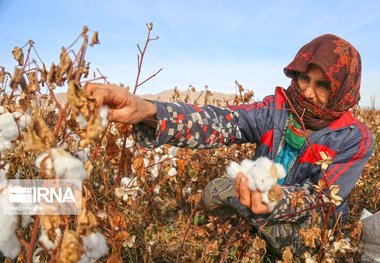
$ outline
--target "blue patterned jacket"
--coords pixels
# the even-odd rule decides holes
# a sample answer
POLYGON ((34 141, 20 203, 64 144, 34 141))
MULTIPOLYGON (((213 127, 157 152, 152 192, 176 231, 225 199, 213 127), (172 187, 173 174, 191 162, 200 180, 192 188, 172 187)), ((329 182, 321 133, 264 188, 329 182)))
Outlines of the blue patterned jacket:
MULTIPOLYGON (((142 146, 150 148, 169 143, 176 146, 201 149, 218 147, 235 143, 244 143, 249 142, 257 144, 254 159, 260 156, 266 156, 273 160, 276 158, 282 141, 289 112, 286 107, 285 98, 280 87, 276 87, 275 95, 265 97, 263 101, 254 103, 222 108, 208 105, 201 107, 183 103, 155 102, 157 108, 158 128, 154 130, 141 123, 134 126, 135 135, 142 146)), ((344 201, 336 210, 342 213, 343 220, 346 220, 348 213, 347 199, 363 171, 366 162, 373 153, 373 138, 370 130, 348 111, 340 118, 331 123, 328 127, 314 132, 309 137, 311 148, 308 144, 304 145, 287 175, 284 187, 286 197, 271 214, 263 218, 278 221, 294 222, 307 218, 310 213, 311 207, 321 203, 321 199, 314 190, 312 186, 317 183, 323 176, 320 166, 315 163, 322 159, 320 152, 325 152, 331 157, 332 161, 325 172, 325 177, 329 185, 338 185, 340 189, 338 194, 344 201)))

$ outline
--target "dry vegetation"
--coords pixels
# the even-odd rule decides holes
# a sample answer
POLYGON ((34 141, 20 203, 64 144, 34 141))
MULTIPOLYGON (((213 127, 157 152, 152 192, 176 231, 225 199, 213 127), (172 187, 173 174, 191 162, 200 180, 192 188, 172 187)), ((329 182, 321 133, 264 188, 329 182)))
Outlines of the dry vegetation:
MULTIPOLYGON (((84 200, 83 204, 85 208, 79 216, 32 216, 25 225, 19 216, 15 233, 23 246, 15 261, 30 262, 38 256, 41 262, 76 262, 84 252, 83 237, 93 233, 101 233, 105 238, 109 247, 108 254, 99 258, 97 262, 271 262, 278 260, 285 262, 304 262, 295 257, 289 248, 281 255, 272 254, 259 233, 237 215, 225 220, 208 215, 199 202, 202 190, 209 181, 222 175, 227 163, 253 157, 255 148, 253 144, 237 145, 210 150, 177 149, 168 145, 149 151, 134 143, 131 136, 131 127, 114 124, 102 128, 94 112, 93 99, 83 92, 82 85, 87 78, 89 69, 84 57, 88 42, 88 28, 79 35, 83 42, 76 53, 71 47, 62 50, 59 63, 51 66, 49 72, 42 61, 36 62, 33 57, 39 58, 32 40, 22 48, 15 48, 14 54, 18 64, 14 73, 10 74, 2 67, 0 78, 2 95, 0 104, 6 112, 20 112, 29 114, 32 119, 29 130, 20 131, 19 135, 12 143, 12 148, 2 151, 0 160, 2 172, 8 179, 17 178, 25 179, 36 178, 46 179, 50 176, 35 164, 36 157, 54 147, 60 147, 73 156, 82 160, 87 176, 83 183, 84 200), (39 239, 42 229, 50 231, 48 237, 53 240, 58 238, 51 233, 55 226, 65 233, 56 247, 49 249, 39 239), (71 100, 62 106, 54 95, 54 86, 70 86, 71 100), (87 128, 80 127, 77 122, 79 113, 86 117, 87 128)), ((349 224, 343 229, 337 228, 329 234, 330 238, 313 258, 309 255, 309 263, 318 257, 325 262, 354 262, 360 254, 360 232, 359 215, 364 207, 373 212, 379 210, 380 168, 380 111, 355 109, 354 114, 370 127, 375 137, 375 150, 350 198, 351 215, 349 224)), ((253 94, 236 82, 239 92, 231 101, 223 100, 213 101, 211 92, 206 88, 201 101, 190 101, 173 92, 172 101, 182 100, 195 103, 235 104, 250 100, 253 94)), ((151 39, 150 34, 153 26, 148 24, 148 37, 144 48, 139 50, 139 73, 146 48, 151 39)), ((137 77, 134 91, 144 82, 137 77)), ((89 45, 96 44, 98 38, 96 33, 89 45)), ((312 241, 321 239, 321 236, 313 236, 312 241)))

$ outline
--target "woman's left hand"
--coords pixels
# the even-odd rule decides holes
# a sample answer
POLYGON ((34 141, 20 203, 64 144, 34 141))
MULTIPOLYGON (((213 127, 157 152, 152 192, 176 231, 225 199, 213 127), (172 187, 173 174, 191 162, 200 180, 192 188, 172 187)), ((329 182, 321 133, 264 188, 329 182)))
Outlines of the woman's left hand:
MULTIPOLYGON (((269 209, 267 205, 262 202, 262 195, 260 191, 256 190, 253 191, 248 188, 248 178, 242 173, 238 173, 235 183, 235 187, 236 193, 242 205, 248 208, 255 214, 264 214, 269 213, 269 209)), ((273 189, 276 195, 283 198, 284 194, 282 189, 280 185, 276 184, 273 189)))

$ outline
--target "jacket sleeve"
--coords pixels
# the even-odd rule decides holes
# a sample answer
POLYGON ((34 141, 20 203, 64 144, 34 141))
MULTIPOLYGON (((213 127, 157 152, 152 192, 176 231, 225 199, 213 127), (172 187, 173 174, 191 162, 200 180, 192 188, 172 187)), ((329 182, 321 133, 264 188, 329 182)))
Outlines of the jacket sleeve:
POLYGON ((343 199, 343 204, 337 208, 337 211, 343 213, 343 217, 347 216, 348 210, 343 211, 344 205, 362 173, 366 163, 372 155, 373 151, 374 143, 372 134, 368 127, 358 121, 357 120, 351 137, 347 139, 333 160, 333 163, 331 164, 326 172, 326 178, 329 185, 337 185, 340 189, 337 195, 343 199))
MULTIPOLYGON (((171 144, 176 146, 197 149, 214 148, 235 143, 258 142, 260 135, 269 121, 269 111, 266 102, 240 105, 236 107, 223 108, 210 105, 200 107, 186 103, 160 102, 154 101, 157 109, 157 116, 158 122, 157 129, 155 130, 142 123, 137 124, 133 127, 135 139, 144 147, 151 148, 166 144, 171 144)), ((271 103, 267 98, 267 103, 271 103)))

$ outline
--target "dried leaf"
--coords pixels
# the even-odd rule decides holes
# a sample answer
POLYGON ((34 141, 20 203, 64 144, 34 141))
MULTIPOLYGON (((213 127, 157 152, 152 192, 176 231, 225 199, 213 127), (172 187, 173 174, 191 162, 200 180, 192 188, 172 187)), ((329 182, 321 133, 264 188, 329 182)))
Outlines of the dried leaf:
POLYGON ((113 203, 110 203, 108 206, 108 220, 112 228, 112 230, 126 229, 127 225, 124 213, 117 211, 117 210, 113 203))
POLYGON ((40 75, 40 77, 39 84, 40 82, 43 87, 44 85, 44 84, 48 79, 48 70, 47 72, 46 68, 44 63, 42 69, 39 69, 40 75))
POLYGON ((53 62, 48 73, 47 80, 48 80, 48 84, 50 85, 54 85, 55 81, 56 69, 56 67, 54 63, 53 62))
POLYGON ((85 204, 84 204, 80 215, 78 215, 77 220, 78 230, 81 235, 88 235, 92 232, 92 228, 98 225, 98 222, 96 217, 94 213, 90 210, 85 207, 85 204))
POLYGON ((325 179, 323 178, 318 181, 318 185, 313 185, 314 190, 318 192, 318 193, 322 193, 324 189, 327 189, 328 187, 328 185, 325 179))
POLYGON ((58 64, 55 68, 55 84, 58 86, 62 86, 64 84, 64 80, 62 76, 63 74, 62 75, 62 70, 60 66, 58 64))
POLYGON ((354 240, 358 241, 362 240, 361 239, 362 228, 363 224, 361 220, 357 222, 352 232, 351 231, 351 236, 354 240))
POLYGON ((116 242, 123 243, 127 240, 129 239, 130 235, 127 231, 118 231, 114 238, 115 243, 116 242))
POLYGON ((294 192, 296 193, 290 193, 289 197, 290 199, 290 205, 292 209, 296 209, 297 207, 301 207, 303 206, 305 202, 303 197, 302 194, 303 193, 298 193, 294 192))
POLYGON ((69 81, 69 88, 67 94, 67 99, 71 106, 71 121, 76 124, 78 116, 84 119, 86 123, 85 132, 83 129, 76 132, 82 139, 79 146, 83 147, 100 138, 105 127, 102 126, 100 117, 95 110, 95 99, 91 96, 84 90, 79 87, 74 81, 69 81))
POLYGON ((293 261, 293 254, 290 246, 287 246, 284 250, 282 254, 282 257, 283 263, 292 263, 293 261))
POLYGON ((32 118, 32 120, 30 126, 28 129, 28 135, 27 144, 25 148, 25 151, 37 154, 41 153, 51 148, 51 147, 55 147, 56 143, 56 139, 55 139, 54 135, 47 126, 44 120, 40 117, 36 115, 32 118))
POLYGON ((61 216, 57 215, 41 215, 40 218, 40 223, 43 229, 47 231, 53 230, 60 227, 60 226, 62 222, 61 216))
POLYGON ((321 166, 322 171, 326 171, 329 166, 332 162, 332 159, 328 152, 321 151, 320 154, 321 159, 316 162, 317 165, 321 166))
POLYGON ((179 172, 182 173, 185 171, 185 166, 186 164, 185 160, 181 159, 179 159, 176 161, 178 168, 179 172))
POLYGON ((0 76, 0 83, 3 83, 5 79, 6 75, 6 73, 5 68, 0 66, 1 67, 0 76))
POLYGON ((27 89, 28 93, 34 93, 40 91, 40 89, 38 83, 37 75, 35 71, 31 71, 27 74, 28 78, 29 84, 27 89))
POLYGON ((98 36, 98 31, 95 31, 92 37, 91 42, 89 45, 92 47, 96 44, 100 44, 98 36))
POLYGON ((266 241, 258 236, 256 236, 253 241, 252 244, 253 247, 256 254, 263 255, 266 253, 266 241))
POLYGON ((10 87, 15 91, 19 88, 17 87, 20 86, 23 92, 27 90, 27 84, 23 74, 24 74, 24 72, 23 68, 19 68, 15 67, 15 70, 10 83, 10 87))
POLYGON ((86 63, 85 62, 84 66, 81 67, 81 72, 83 76, 83 78, 87 78, 90 71, 90 62, 86 63))
POLYGON ((123 262, 123 260, 121 256, 121 247, 120 245, 112 244, 112 252, 110 256, 108 257, 107 262, 108 263, 114 263, 123 262))
POLYGON ((329 191, 330 189, 330 195, 331 201, 334 205, 338 206, 342 203, 343 199, 339 196, 336 194, 338 193, 340 189, 338 185, 331 185, 329 191))
POLYGON ((144 176, 145 171, 144 160, 142 157, 138 157, 133 160, 133 168, 137 173, 140 176, 144 176))
POLYGON ((12 52, 14 59, 17 61, 19 66, 23 66, 24 64, 24 56, 22 48, 16 47, 15 47, 12 52))
POLYGON ((69 230, 65 230, 62 241, 59 257, 59 262, 62 263, 73 263, 78 261, 84 252, 82 241, 80 237, 76 232, 69 230))
POLYGON ((319 240, 321 236, 321 229, 318 227, 315 226, 308 229, 302 228, 301 228, 299 232, 306 246, 313 248, 317 247, 316 246, 316 240, 319 240))
POLYGON ((63 46, 62 49, 60 56, 60 66, 61 72, 60 70, 61 75, 67 74, 68 78, 70 78, 70 73, 72 65, 72 61, 65 48, 63 46))

